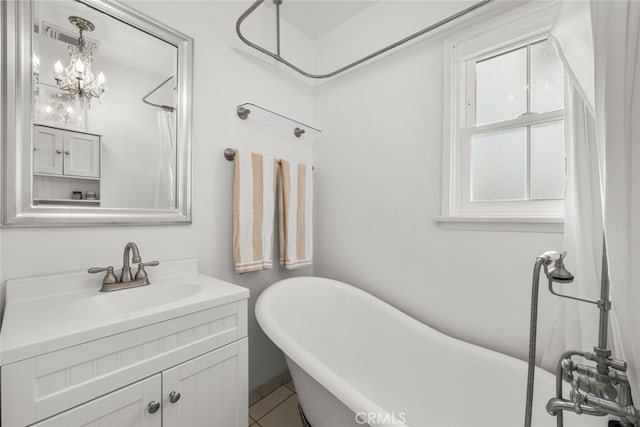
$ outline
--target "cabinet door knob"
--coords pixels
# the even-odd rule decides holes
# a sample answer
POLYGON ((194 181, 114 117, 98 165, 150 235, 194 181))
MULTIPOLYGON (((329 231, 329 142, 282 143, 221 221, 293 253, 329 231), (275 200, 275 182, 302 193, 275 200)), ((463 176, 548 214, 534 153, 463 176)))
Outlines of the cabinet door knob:
POLYGON ((71 154, 70 153, 70 151, 65 151, 64 153, 67 155, 71 154))
POLYGON ((57 149, 56 152, 57 154, 61 154, 63 152, 61 150, 57 149))
POLYGON ((148 405, 148 412, 151 414, 153 414, 157 412, 160 408, 160 403, 155 401, 151 401, 148 405))
POLYGON ((181 397, 181 396, 180 392, 178 392, 172 391, 169 395, 169 401, 172 403, 176 403, 181 397))

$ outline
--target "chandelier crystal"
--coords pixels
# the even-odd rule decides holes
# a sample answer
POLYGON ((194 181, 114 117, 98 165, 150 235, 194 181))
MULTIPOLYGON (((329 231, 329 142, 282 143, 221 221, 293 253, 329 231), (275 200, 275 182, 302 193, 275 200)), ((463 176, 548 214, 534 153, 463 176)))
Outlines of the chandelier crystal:
POLYGON ((101 72, 95 78, 91 69, 93 61, 94 45, 88 45, 84 39, 83 32, 88 31, 93 31, 95 28, 94 24, 83 18, 75 16, 70 16, 69 20, 79 31, 78 46, 69 46, 70 61, 66 68, 65 68, 60 60, 55 63, 53 76, 59 89, 66 91, 70 94, 73 99, 81 102, 83 106, 90 106, 91 98, 101 98, 105 91, 105 75, 101 72))

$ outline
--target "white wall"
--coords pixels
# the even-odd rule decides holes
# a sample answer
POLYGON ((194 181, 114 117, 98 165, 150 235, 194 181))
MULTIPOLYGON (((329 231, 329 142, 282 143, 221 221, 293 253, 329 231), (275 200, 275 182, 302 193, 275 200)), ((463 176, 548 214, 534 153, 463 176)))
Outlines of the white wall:
MULTIPOLYGON (((385 300, 418 319, 450 335, 522 358, 527 353, 531 271, 535 257, 546 250, 562 247, 563 234, 442 230, 433 220, 440 214, 441 187, 443 70, 442 36, 423 40, 316 88, 316 123, 324 132, 314 152, 319 171, 316 177, 316 257, 315 274, 349 282, 385 300)), ((465 6, 469 2, 380 2, 319 39, 316 44, 316 65, 324 71, 375 49, 361 41, 368 34, 382 41, 381 28, 398 38, 417 30, 416 23, 424 26, 465 6)), ((542 292, 540 335, 547 333, 551 316, 548 292, 542 292)))
MULTIPOLYGON (((232 251, 232 183, 233 165, 223 158, 223 150, 227 147, 256 150, 301 161, 312 162, 312 146, 310 142, 296 139, 290 131, 262 123, 238 120, 234 106, 247 101, 258 103, 306 121, 313 121, 313 101, 311 89, 264 61, 247 54, 234 33, 234 22, 246 7, 246 2, 195 2, 127 1, 134 7, 194 38, 195 50, 193 141, 193 224, 178 226, 146 226, 86 228, 32 228, 4 229, 0 231, 2 283, 11 278, 84 270, 91 266, 120 265, 124 246, 129 241, 138 242, 143 258, 164 260, 197 257, 201 272, 245 286, 251 290, 249 309, 250 388, 254 388, 285 369, 282 355, 260 330, 253 315, 253 307, 257 296, 268 285, 291 274, 277 268, 273 271, 236 275, 233 270, 232 251)), ((274 35, 273 20, 266 12, 252 18, 253 37, 259 41, 274 35)), ((288 52, 299 62, 310 62, 311 45, 305 38, 286 26, 299 45, 288 45, 288 52)), ((136 187, 122 182, 120 190, 135 192, 136 187)), ((303 269, 295 274, 312 274, 312 269, 303 269)), ((102 278, 95 276, 97 287, 102 278)))

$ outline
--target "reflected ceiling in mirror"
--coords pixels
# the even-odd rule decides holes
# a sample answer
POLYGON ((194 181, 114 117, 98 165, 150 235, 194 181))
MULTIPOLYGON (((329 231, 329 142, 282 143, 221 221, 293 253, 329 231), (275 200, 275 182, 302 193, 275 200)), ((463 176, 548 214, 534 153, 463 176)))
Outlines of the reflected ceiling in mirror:
MULTIPOLYGON (((4 92, 13 72, 20 83, 15 98, 8 96, 7 103, 30 108, 30 113, 17 118, 15 129, 9 129, 7 133, 15 132, 16 147, 8 147, 8 153, 16 156, 16 167, 8 171, 16 176, 14 193, 8 191, 3 222, 7 225, 88 224, 190 222, 190 108, 193 40, 117 2, 104 0, 34 1, 8 7, 8 13, 17 15, 18 22, 31 23, 29 35, 20 24, 7 29, 8 41, 14 43, 19 51, 31 53, 18 56, 14 64, 7 58, 10 70, 4 83, 4 92)), ((16 108, 17 114, 27 109, 16 108)))

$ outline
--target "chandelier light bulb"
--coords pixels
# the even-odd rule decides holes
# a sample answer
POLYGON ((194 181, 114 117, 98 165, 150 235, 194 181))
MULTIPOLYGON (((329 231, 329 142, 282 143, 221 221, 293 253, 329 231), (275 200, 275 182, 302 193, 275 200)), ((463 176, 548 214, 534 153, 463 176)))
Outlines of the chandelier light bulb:
POLYGON ((63 72, 64 69, 62 64, 60 60, 58 60, 54 65, 54 72, 56 76, 60 76, 63 72))
POLYGON ((32 58, 33 68, 33 72, 38 73, 39 71, 40 62, 39 57, 35 54, 33 54, 33 60, 32 58))
POLYGON ((106 79, 104 73, 102 72, 100 72, 97 78, 98 83, 99 85, 103 85, 104 84, 106 79))
POLYGON ((85 65, 80 58, 76 61, 75 68, 78 74, 83 74, 85 70, 85 65))

